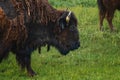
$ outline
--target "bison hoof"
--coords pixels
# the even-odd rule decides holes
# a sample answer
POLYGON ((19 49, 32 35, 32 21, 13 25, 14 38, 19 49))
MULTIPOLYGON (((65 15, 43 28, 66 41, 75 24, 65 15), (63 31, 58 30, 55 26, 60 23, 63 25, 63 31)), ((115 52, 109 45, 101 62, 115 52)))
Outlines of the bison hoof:
POLYGON ((36 75, 38 75, 33 71, 29 71, 28 74, 31 78, 32 77, 36 75))
POLYGON ((117 32, 117 28, 113 27, 111 30, 111 32, 117 32))

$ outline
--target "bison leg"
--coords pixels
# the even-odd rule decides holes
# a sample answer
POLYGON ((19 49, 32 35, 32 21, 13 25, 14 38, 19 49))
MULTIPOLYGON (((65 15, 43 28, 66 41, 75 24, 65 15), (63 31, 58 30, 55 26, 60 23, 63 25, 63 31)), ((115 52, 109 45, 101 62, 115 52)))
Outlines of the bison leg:
POLYGON ((8 57, 9 53, 11 47, 10 46, 6 46, 0 45, 0 62, 1 64, 2 60, 8 57))
POLYGON ((0 53, 0 63, 1 63, 3 59, 7 58, 9 54, 9 51, 7 52, 0 53))
POLYGON ((0 48, 0 63, 1 63, 4 57, 4 54, 3 49, 0 48))
POLYGON ((29 76, 33 76, 37 74, 33 71, 33 70, 31 66, 31 56, 29 55, 30 56, 26 56, 25 61, 26 66, 27 70, 29 76))
POLYGON ((114 29, 114 25, 113 27, 112 21, 114 14, 115 10, 111 11, 108 11, 106 17, 111 31, 115 30, 114 29))
POLYGON ((100 9, 99 13, 100 25, 100 29, 102 32, 103 28, 103 21, 105 17, 106 11, 101 11, 100 9))
POLYGON ((31 65, 31 54, 27 53, 29 54, 23 53, 18 53, 20 54, 16 54, 16 58, 18 62, 22 69, 26 68, 29 76, 34 76, 35 74, 35 73, 32 68, 31 65))

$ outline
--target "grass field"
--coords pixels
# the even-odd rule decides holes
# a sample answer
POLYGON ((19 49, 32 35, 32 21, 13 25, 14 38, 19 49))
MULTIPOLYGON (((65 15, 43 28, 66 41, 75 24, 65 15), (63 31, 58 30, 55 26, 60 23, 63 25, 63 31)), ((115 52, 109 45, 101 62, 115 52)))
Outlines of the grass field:
POLYGON ((115 14, 114 20, 113 22, 118 31, 110 33, 110 31, 108 25, 106 21, 104 23, 104 28, 105 30, 103 32, 99 31, 99 26, 98 11, 95 0, 73 0, 74 1, 74 5, 73 6, 71 2, 68 1, 73 1, 71 0, 50 0, 51 4, 56 7, 60 9, 66 9, 68 6, 70 10, 74 12, 77 17, 79 25, 78 26, 80 35, 81 47, 77 50, 70 52, 67 56, 63 56, 59 54, 59 53, 56 49, 52 48, 50 52, 47 52, 45 47, 43 48, 42 49, 42 53, 40 54, 36 51, 33 52, 32 59, 32 65, 33 69, 37 72, 36 76, 31 78, 26 75, 26 72, 21 71, 15 60, 15 55, 11 54, 8 59, 3 61, 0 65, 0 80, 120 80, 120 12, 117 11, 115 14), (59 3, 59 5, 55 4, 59 3), (59 6, 63 5, 63 7, 59 6))

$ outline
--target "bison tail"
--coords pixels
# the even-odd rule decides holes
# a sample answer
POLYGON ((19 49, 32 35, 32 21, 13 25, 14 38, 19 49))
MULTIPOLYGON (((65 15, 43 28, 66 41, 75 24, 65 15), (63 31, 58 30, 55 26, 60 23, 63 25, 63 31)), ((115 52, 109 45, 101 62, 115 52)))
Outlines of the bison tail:
POLYGON ((103 0, 97 0, 98 7, 101 12, 105 12, 106 8, 105 10, 105 7, 103 3, 103 0))

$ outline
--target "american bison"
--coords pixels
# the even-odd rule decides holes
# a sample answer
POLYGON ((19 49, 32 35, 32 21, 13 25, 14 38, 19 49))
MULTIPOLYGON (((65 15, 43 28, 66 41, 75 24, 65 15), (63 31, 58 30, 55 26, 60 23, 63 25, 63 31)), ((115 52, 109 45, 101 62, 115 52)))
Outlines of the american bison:
POLYGON ((103 21, 106 16, 106 18, 107 20, 111 31, 115 30, 114 29, 114 27, 112 23, 112 18, 113 20, 115 10, 120 10, 120 0, 97 0, 98 5, 99 9, 100 25, 100 30, 102 30, 103 25, 103 21))
MULTIPOLYGON (((0 56, 1 62, 3 58, 6 58, 3 56, 1 56, 1 54, 3 54, 5 55, 9 53, 9 51, 13 52, 16 56, 16 59, 21 67, 22 68, 26 68, 27 71, 30 76, 34 76, 35 74, 35 73, 31 67, 31 56, 32 52, 38 48, 40 48, 43 46, 48 45, 48 51, 51 45, 52 46, 56 48, 62 55, 66 55, 71 51, 76 49, 79 48, 80 44, 79 37, 79 33, 77 27, 77 20, 73 12, 65 10, 57 10, 50 5, 48 1, 49 0, 4 0, 0 1, 0 6, 4 11, 5 15, 7 16, 8 20, 13 20, 16 18, 17 18, 13 24, 16 26, 11 26, 16 28, 13 30, 17 32, 17 34, 15 33, 12 34, 13 36, 17 35, 15 36, 19 37, 14 40, 14 37, 10 37, 7 39, 13 42, 11 43, 10 46, 4 44, 0 42, 0 48, 2 48, 2 46, 8 46, 5 48, 9 49, 6 51, 5 49, 2 53, 0 52, 0 56), (14 24, 20 24, 21 22, 21 25, 16 25, 14 24), (23 30, 22 28, 26 27, 23 30), (23 17, 18 17, 21 16, 23 17), (21 21, 22 19, 22 23, 21 21), (19 27, 21 26, 21 28, 19 27), (24 39, 24 43, 23 41, 24 39), (22 35, 24 36, 21 36, 22 35)), ((0 32, 1 33, 0 35, 3 35, 2 32, 5 33, 11 34, 1 29, 0 32)), ((1 37, 0 36, 0 41, 4 41, 5 40, 1 37)), ((5 27, 10 27, 9 25, 5 27)), ((1 25, 0 25, 1 28, 3 26, 1 25)), ((6 29, 8 28, 4 28, 6 29)), ((6 34, 5 36, 7 36, 6 34)), ((7 44, 7 41, 6 42, 7 44)))

